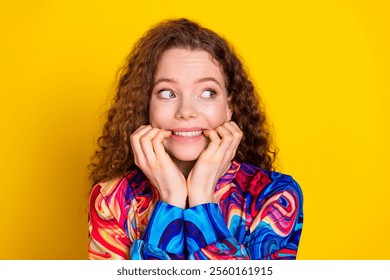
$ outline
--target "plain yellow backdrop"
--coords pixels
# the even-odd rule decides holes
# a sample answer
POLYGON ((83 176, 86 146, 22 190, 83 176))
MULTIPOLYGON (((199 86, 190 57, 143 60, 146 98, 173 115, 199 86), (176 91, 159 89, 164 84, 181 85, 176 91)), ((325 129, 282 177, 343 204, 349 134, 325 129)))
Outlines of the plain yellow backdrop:
POLYGON ((86 167, 100 132, 113 90, 117 70, 123 63, 134 42, 152 25, 166 18, 188 17, 220 33, 234 45, 244 61, 266 105, 280 151, 279 171, 290 174, 300 183, 304 193, 304 225, 297 259, 390 259, 390 185, 388 181, 390 154, 388 124, 390 120, 389 105, 390 26, 388 1, 373 0, 217 1, 150 1, 41 1, 3 1, 0 10, 0 179, 0 259, 87 259, 87 199, 90 186, 86 167))

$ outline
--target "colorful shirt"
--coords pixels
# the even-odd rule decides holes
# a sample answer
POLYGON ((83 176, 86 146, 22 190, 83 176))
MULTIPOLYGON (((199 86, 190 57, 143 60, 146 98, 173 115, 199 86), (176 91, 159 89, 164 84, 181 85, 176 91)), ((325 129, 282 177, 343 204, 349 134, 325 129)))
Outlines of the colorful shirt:
POLYGON ((159 193, 140 170, 134 170, 119 178, 97 184, 93 187, 90 198, 90 213, 89 224, 90 236, 89 255, 90 259, 253 259, 295 259, 301 234, 303 219, 303 199, 301 189, 295 180, 290 176, 275 172, 269 171, 244 163, 233 161, 229 171, 218 180, 214 194, 217 203, 207 203, 184 209, 159 201, 159 193))

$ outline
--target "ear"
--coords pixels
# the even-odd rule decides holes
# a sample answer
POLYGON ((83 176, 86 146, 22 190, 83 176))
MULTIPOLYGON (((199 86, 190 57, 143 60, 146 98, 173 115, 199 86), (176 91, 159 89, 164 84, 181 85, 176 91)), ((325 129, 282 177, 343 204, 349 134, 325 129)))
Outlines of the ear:
POLYGON ((232 109, 231 108, 231 96, 229 96, 227 100, 226 111, 227 121, 230 121, 232 117, 233 113, 232 109))

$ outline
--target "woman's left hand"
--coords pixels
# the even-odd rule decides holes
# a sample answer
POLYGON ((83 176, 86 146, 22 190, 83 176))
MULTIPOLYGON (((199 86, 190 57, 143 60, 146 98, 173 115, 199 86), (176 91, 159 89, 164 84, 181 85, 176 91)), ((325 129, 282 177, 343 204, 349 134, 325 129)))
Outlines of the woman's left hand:
POLYGON ((210 138, 210 142, 207 148, 202 152, 193 168, 189 174, 187 181, 188 198, 189 206, 192 207, 200 204, 214 202, 214 189, 220 177, 224 175, 231 166, 231 162, 235 155, 243 134, 242 132, 235 122, 231 121, 225 123, 213 130, 208 130, 204 132, 205 136, 210 138))

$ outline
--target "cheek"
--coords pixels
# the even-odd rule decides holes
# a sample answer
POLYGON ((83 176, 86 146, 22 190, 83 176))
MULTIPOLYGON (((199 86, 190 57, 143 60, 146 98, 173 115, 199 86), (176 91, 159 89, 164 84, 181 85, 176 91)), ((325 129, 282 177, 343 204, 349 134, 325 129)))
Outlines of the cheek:
POLYGON ((156 117, 156 115, 151 112, 149 115, 149 124, 153 127, 158 127, 158 119, 160 119, 156 117))
POLYGON ((167 118, 166 113, 163 109, 158 107, 159 106, 153 106, 153 103, 151 103, 150 107, 149 118, 149 122, 152 127, 162 128, 162 126, 164 122, 167 118))
POLYGON ((205 117, 210 128, 215 128, 223 124, 224 122, 229 121, 226 110, 226 106, 224 104, 220 104, 222 105, 210 107, 203 110, 203 114, 205 117))

